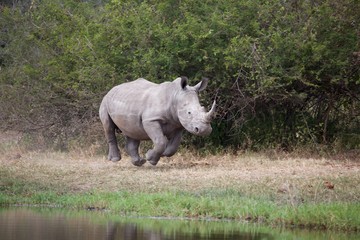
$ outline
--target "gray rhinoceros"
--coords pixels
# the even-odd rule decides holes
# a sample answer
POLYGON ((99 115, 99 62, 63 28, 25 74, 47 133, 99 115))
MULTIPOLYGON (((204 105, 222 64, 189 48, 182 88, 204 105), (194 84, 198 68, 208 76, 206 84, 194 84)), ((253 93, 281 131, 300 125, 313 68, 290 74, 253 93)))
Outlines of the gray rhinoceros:
POLYGON ((101 103, 99 111, 101 122, 102 122, 109 147, 108 159, 112 161, 119 161, 121 157, 114 130, 119 129, 126 137, 126 144, 125 148, 132 159, 132 163, 136 166, 141 166, 148 160, 152 165, 156 165, 162 156, 170 156, 174 155, 180 144, 182 133, 184 129, 195 135, 204 136, 209 135, 212 130, 210 123, 215 113, 215 100, 210 111, 206 112, 205 108, 200 105, 198 97, 198 93, 207 87, 208 79, 204 79, 195 86, 188 86, 186 77, 179 77, 173 81, 156 84, 141 78, 131 82, 121 84, 113 88, 106 94, 101 103), (140 140, 152 140, 154 147, 146 153, 146 160, 140 157, 138 151, 140 140))

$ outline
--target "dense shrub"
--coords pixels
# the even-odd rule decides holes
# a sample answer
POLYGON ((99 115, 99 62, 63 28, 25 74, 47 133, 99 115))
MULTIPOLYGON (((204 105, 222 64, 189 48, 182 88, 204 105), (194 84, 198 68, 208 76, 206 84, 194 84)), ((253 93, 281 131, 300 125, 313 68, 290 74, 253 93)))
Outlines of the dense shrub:
POLYGON ((360 82, 359 78, 360 58, 360 3, 355 0, 274 1, 254 0, 229 1, 221 0, 198 1, 188 0, 133 1, 127 0, 102 1, 98 0, 81 1, 71 0, 33 1, 6 1, 0 4, 0 103, 2 128, 40 133, 64 148, 69 139, 81 135, 97 121, 97 110, 102 96, 114 85, 141 77, 157 82, 167 81, 181 75, 186 75, 195 82, 205 75, 211 79, 210 87, 201 97, 204 105, 209 106, 215 95, 218 102, 218 115, 213 124, 214 132, 209 138, 201 139, 187 135, 187 144, 214 149, 226 147, 258 149, 277 147, 289 150, 298 146, 312 144, 325 144, 342 148, 360 148, 360 82))

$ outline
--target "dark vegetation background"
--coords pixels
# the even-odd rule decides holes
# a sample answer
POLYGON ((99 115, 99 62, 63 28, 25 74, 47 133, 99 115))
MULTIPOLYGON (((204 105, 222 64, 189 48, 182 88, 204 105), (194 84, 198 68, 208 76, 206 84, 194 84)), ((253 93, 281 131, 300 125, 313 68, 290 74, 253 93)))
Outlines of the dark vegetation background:
POLYGON ((189 76, 192 85, 204 77, 210 77, 210 86, 200 95, 204 105, 209 107, 215 96, 218 102, 217 118, 213 122, 213 134, 207 138, 194 137, 187 133, 184 145, 206 149, 212 152, 224 149, 243 149, 260 150, 274 148, 289 151, 300 148, 338 150, 360 149, 360 4, 358 0, 281 0, 277 1, 257 0, 135 0, 53 0, 1 0, 0 5, 0 114, 1 130, 17 130, 31 136, 41 136, 42 142, 32 142, 36 147, 43 146, 59 149, 68 149, 71 143, 90 144, 97 140, 106 143, 98 117, 98 108, 104 94, 115 85, 141 77, 157 82, 170 81, 181 75, 189 76))

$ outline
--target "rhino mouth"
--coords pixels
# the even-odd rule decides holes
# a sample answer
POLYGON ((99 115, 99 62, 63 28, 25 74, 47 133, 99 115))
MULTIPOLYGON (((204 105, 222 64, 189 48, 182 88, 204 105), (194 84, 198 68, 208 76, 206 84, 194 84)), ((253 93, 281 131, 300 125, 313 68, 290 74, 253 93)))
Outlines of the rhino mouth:
POLYGON ((189 128, 187 128, 185 127, 186 130, 195 135, 200 136, 207 136, 212 132, 212 128, 210 124, 208 123, 201 126, 197 125, 190 126, 189 128))
POLYGON ((212 130, 212 129, 210 126, 207 130, 206 128, 206 131, 199 131, 195 133, 195 135, 200 136, 207 136, 211 134, 212 130))

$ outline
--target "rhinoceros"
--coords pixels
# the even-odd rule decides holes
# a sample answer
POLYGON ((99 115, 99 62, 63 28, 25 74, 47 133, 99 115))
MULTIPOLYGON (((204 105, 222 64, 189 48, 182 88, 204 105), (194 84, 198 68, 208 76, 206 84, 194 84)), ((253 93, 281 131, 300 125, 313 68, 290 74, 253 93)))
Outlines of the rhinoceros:
POLYGON ((193 134, 201 136, 205 136, 210 134, 212 130, 211 121, 215 113, 215 108, 216 102, 214 101, 210 111, 208 113, 199 103, 198 93, 206 88, 208 82, 208 78, 203 78, 201 82, 194 86, 189 86, 187 77, 178 77, 174 81, 157 84, 142 78, 113 87, 104 97, 101 103, 99 111, 100 118, 103 126, 108 144, 108 160, 114 161, 119 161, 121 157, 115 134, 116 130, 120 130, 126 138, 126 144, 125 148, 135 166, 142 166, 147 160, 151 165, 156 165, 161 157, 165 156, 169 157, 175 154, 180 144, 182 134, 184 129, 193 134), (144 159, 139 156, 138 149, 141 140, 152 140, 154 147, 147 152, 144 159))

